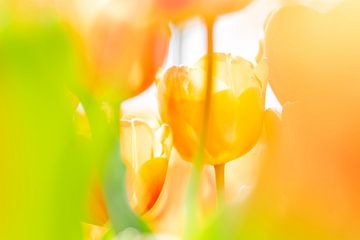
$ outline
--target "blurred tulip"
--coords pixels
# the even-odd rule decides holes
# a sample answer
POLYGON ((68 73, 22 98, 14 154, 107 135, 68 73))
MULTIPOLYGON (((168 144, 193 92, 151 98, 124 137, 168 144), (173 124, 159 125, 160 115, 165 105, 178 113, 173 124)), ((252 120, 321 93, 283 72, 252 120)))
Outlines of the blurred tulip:
POLYGON ((90 86, 93 90, 101 94, 114 94, 122 94, 132 96, 144 90, 153 82, 156 72, 161 65, 165 57, 167 50, 169 38, 169 33, 166 25, 159 25, 139 26, 130 21, 127 21, 109 11, 115 9, 104 9, 95 19, 91 26, 87 40, 87 44, 91 65, 94 70, 96 75, 90 86))
POLYGON ((112 0, 107 2, 95 0, 91 1, 90 5, 88 1, 78 0, 56 4, 60 14, 72 27, 77 32, 80 37, 80 47, 84 48, 88 77, 82 84, 98 97, 103 100, 110 100, 134 96, 147 88, 154 80, 156 73, 166 57, 169 41, 170 33, 166 22, 160 22, 156 16, 152 13, 150 1, 130 0, 112 0))
POLYGON ((250 238, 263 239, 358 239, 360 235, 359 201, 360 197, 359 175, 355 169, 359 169, 360 130, 359 126, 360 114, 356 109, 360 102, 359 94, 360 89, 358 61, 360 53, 358 29, 360 25, 359 16, 360 2, 353 0, 345 0, 337 7, 324 14, 303 6, 287 6, 274 13, 269 20, 266 29, 264 49, 269 68, 269 81, 283 105, 283 110, 281 118, 273 112, 267 112, 264 119, 269 149, 263 164, 259 182, 252 197, 246 206, 246 213, 240 224, 231 230, 238 235, 234 239, 250 238))
POLYGON ((281 4, 284 5, 301 5, 313 8, 320 11, 327 11, 333 8, 343 1, 344 0, 280 0, 281 4))
POLYGON ((176 21, 183 20, 195 16, 201 16, 207 18, 212 18, 216 16, 241 9, 248 5, 252 0, 190 0, 154 0, 154 4, 156 9, 160 11, 162 15, 169 19, 176 21))
POLYGON ((359 169, 359 150, 360 128, 356 126, 360 119, 359 113, 353 111, 355 105, 359 104, 359 99, 345 107, 335 99, 331 101, 301 101, 285 104, 281 119, 273 113, 266 114, 266 123, 267 133, 273 137, 269 139, 269 151, 264 161, 258 185, 250 201, 246 224, 236 227, 242 236, 253 236, 258 232, 270 239, 301 239, 357 239, 360 235, 358 228, 360 221, 359 215, 360 209, 358 203, 360 198, 359 177, 355 169, 359 169), (256 232, 251 230, 256 225, 256 232), (284 228, 288 229, 285 233, 284 228))
MULTIPOLYGON (((356 30, 360 25, 360 18, 358 14, 360 2, 352 0, 346 0, 328 13, 320 13, 312 9, 301 6, 284 7, 272 16, 267 26, 265 38, 265 53, 269 66, 269 81, 278 97, 283 104, 283 116, 280 122, 278 146, 273 157, 274 167, 265 170, 263 187, 272 190, 271 194, 277 199, 271 202, 273 206, 275 201, 285 208, 274 211, 275 217, 281 210, 281 215, 290 222, 300 218, 304 221, 299 230, 291 225, 297 235, 312 235, 312 226, 316 226, 327 239, 355 239, 359 237, 358 227, 360 222, 358 202, 360 198, 359 178, 353 169, 358 169, 360 130, 357 123, 360 119, 359 111, 353 111, 360 102, 359 94, 360 90, 358 60, 360 53, 359 41, 360 35, 356 30), (279 197, 279 193, 286 197, 279 197)), ((267 195, 261 197, 267 200, 267 195)))
POLYGON ((124 117, 121 121, 121 155, 127 166, 128 170, 128 194, 131 206, 139 213, 142 214, 150 209, 158 198, 163 186, 167 170, 169 156, 172 145, 170 131, 169 127, 165 124, 159 124, 156 120, 151 123, 135 118, 130 118, 124 117))
POLYGON ((356 95, 356 91, 360 86, 357 78, 359 71, 357 60, 360 55, 360 49, 357 44, 360 40, 360 35, 357 30, 360 26, 360 22, 357 11, 360 9, 359 1, 347 0, 336 8, 326 14, 318 12, 313 9, 302 6, 288 6, 281 9, 270 17, 266 27, 265 44, 265 56, 269 65, 269 82, 276 95, 282 104, 288 101, 294 101, 313 98, 333 98, 338 96, 339 92, 346 94, 356 95), (342 85, 339 84, 339 79, 342 79, 342 85))
MULTIPOLYGON (((225 163, 238 157, 249 151, 257 141, 262 127, 262 120, 264 108, 264 90, 266 86, 266 65, 257 65, 261 68, 254 68, 251 63, 239 57, 234 58, 225 54, 215 54, 214 61, 215 66, 214 77, 214 86, 210 111, 208 130, 205 149, 206 153, 205 162, 214 165, 225 163)), ((171 67, 157 82, 158 94, 161 116, 172 128, 174 140, 174 145, 185 160, 191 161, 198 146, 202 128, 202 121, 205 98, 204 89, 204 84, 206 69, 206 57, 203 57, 193 68, 183 67, 171 67)))

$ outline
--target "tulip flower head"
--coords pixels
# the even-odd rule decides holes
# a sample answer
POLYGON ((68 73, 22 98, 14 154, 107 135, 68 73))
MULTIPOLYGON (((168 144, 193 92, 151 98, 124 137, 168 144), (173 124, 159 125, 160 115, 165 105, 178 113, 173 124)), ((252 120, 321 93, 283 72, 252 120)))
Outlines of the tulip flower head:
MULTIPOLYGON (((266 76, 265 65, 259 64, 256 68, 249 62, 239 57, 234 57, 224 54, 214 54, 214 88, 212 92, 212 97, 205 149, 206 154, 205 159, 206 163, 214 165, 225 163, 238 157, 249 151, 257 141, 261 131, 264 108, 264 97, 266 85, 266 76)), ((194 67, 173 67, 166 71, 163 76, 158 79, 157 84, 161 116, 172 128, 174 140, 174 145, 185 160, 191 161, 199 144, 202 128, 202 119, 205 100, 204 84, 205 80, 207 58, 203 57, 194 67)))
POLYGON ((138 213, 142 214, 149 210, 155 203, 162 189, 166 174, 171 147, 171 136, 169 127, 165 124, 160 124, 156 121, 148 122, 140 119, 129 117, 124 117, 121 121, 121 152, 122 158, 127 166, 128 172, 128 193, 131 205, 138 213))
POLYGON ((103 94, 115 91, 115 95, 121 93, 126 96, 133 96, 144 90, 153 82, 156 72, 163 62, 166 54, 169 40, 169 33, 166 24, 145 24, 130 20, 118 15, 109 9, 105 9, 104 11, 100 12, 94 21, 90 29, 87 39, 90 63, 95 72, 95 77, 91 84, 91 88, 103 94))
POLYGON ((175 21, 183 20, 190 17, 199 16, 207 18, 212 18, 216 16, 241 9, 248 5, 252 0, 190 0, 155 0, 154 3, 155 7, 165 16, 175 21))
POLYGON ((360 26, 359 22, 358 11, 360 7, 359 1, 347 0, 336 8, 326 13, 322 13, 311 8, 297 5, 283 7, 270 17, 266 26, 265 41, 265 56, 269 65, 269 82, 276 95, 281 103, 292 102, 307 99, 317 99, 321 95, 321 99, 328 98, 330 99, 339 98, 340 92, 346 96, 352 95, 356 96, 359 83, 357 78, 359 70, 357 62, 360 51, 358 45, 360 34, 356 30, 360 26), (338 84, 338 79, 342 79, 342 85, 338 84), (288 47, 283 47, 285 42, 288 47))
POLYGON ((158 21, 158 17, 154 17, 150 2, 141 0, 101 1, 92 0, 90 5, 88 1, 80 0, 57 4, 57 8, 60 15, 72 28, 79 36, 80 42, 79 47, 84 50, 86 71, 88 75, 85 81, 79 83, 91 91, 90 92, 102 101, 114 100, 118 100, 136 95, 146 89, 153 82, 156 73, 163 62, 167 53, 170 34, 167 23, 158 21))

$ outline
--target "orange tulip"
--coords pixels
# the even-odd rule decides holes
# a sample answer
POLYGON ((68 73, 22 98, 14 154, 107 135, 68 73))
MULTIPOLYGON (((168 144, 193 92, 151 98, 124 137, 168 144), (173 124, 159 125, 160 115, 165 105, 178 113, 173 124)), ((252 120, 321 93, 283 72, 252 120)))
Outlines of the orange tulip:
POLYGON ((284 5, 301 5, 309 7, 316 9, 320 11, 327 11, 333 8, 343 1, 344 0, 280 0, 280 2, 284 5))
POLYGON ((188 0, 154 0, 154 4, 157 10, 159 10, 162 14, 168 18, 176 21, 183 20, 187 18, 199 15, 205 17, 212 17, 241 9, 249 4, 252 0, 188 0))
POLYGON ((154 204, 158 198, 163 186, 167 170, 169 156, 171 148, 171 136, 169 127, 165 124, 160 125, 157 121, 153 121, 152 124, 143 120, 132 118, 128 118, 124 117, 121 121, 121 150, 122 158, 127 166, 128 172, 128 193, 131 205, 138 213, 142 214, 149 210, 154 204))
MULTIPOLYGON (((225 163, 238 157, 249 151, 257 141, 262 127, 262 120, 264 108, 264 97, 266 85, 266 68, 262 63, 255 68, 251 63, 239 57, 234 58, 225 54, 215 54, 214 59, 215 66, 214 77, 214 88, 212 94, 212 101, 210 109, 209 123, 205 148, 205 162, 214 165, 225 163)), ((191 161, 198 146, 202 129, 202 119, 205 99, 204 86, 206 71, 206 58, 202 58, 193 68, 183 67, 171 67, 157 82, 158 94, 161 116, 172 128, 174 140, 174 145, 184 159, 191 161)))
POLYGON ((90 28, 89 33, 86 37, 91 66, 94 70, 96 75, 91 84, 91 88, 103 94, 121 93, 125 95, 132 96, 144 90, 153 82, 156 72, 161 65, 165 57, 167 50, 169 38, 169 33, 166 25, 137 23, 128 19, 123 19, 121 15, 117 15, 113 13, 114 9, 111 5, 98 14, 90 28))
POLYGON ((253 209, 249 211, 251 220, 256 219, 255 226, 264 226, 255 230, 270 238, 297 239, 311 238, 318 239, 359 239, 360 208, 358 203, 360 199, 359 168, 360 150, 360 114, 357 110, 360 103, 359 93, 360 89, 358 60, 360 55, 360 35, 357 30, 360 25, 359 9, 360 3, 354 0, 344 0, 341 5, 326 13, 321 13, 303 6, 288 6, 274 13, 267 24, 264 47, 269 69, 269 81, 278 97, 283 104, 283 112, 281 118, 269 113, 265 121, 270 143, 270 152, 263 166, 263 172, 252 201, 253 209), (283 234, 286 227, 287 233, 283 234))
POLYGON ((122 97, 131 97, 145 90, 154 80, 156 73, 166 57, 169 41, 170 34, 167 23, 158 21, 156 15, 152 13, 150 1, 132 0, 110 1, 104 4, 99 1, 93 0, 91 2, 79 0, 57 4, 61 16, 65 19, 80 36, 80 42, 79 46, 84 49, 88 76, 82 84, 91 90, 96 96, 106 100, 122 97))
POLYGON ((270 18, 266 27, 265 46, 265 54, 269 67, 269 82, 274 91, 281 103, 312 98, 316 98, 320 95, 324 97, 336 97, 340 91, 346 93, 356 94, 355 91, 359 85, 358 77, 359 72, 357 61, 360 51, 358 44, 360 40, 360 34, 355 30, 359 28, 359 18, 357 12, 360 6, 359 1, 347 0, 343 4, 329 12, 325 13, 318 12, 313 9, 302 6, 290 6, 282 8, 270 18), (342 79, 342 84, 338 85, 338 79, 342 79))

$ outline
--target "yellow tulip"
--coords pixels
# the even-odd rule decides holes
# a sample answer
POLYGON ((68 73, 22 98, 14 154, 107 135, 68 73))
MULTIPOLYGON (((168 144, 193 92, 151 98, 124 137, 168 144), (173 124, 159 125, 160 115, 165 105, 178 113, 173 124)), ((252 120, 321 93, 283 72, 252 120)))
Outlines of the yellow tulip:
MULTIPOLYGON (((225 163, 238 157, 249 151, 257 141, 261 131, 264 108, 264 97, 266 85, 266 68, 264 64, 259 64, 256 68, 249 62, 239 57, 234 57, 224 54, 214 54, 214 88, 212 92, 212 97, 205 149, 206 154, 205 159, 206 163, 214 165, 225 163)), ((158 79, 157 84, 160 112, 163 120, 171 126, 173 133, 174 145, 184 159, 191 161, 198 146, 202 129, 202 119, 205 100, 205 93, 204 86, 206 71, 206 56, 192 67, 173 67, 166 71, 163 76, 158 79)))
POLYGON ((171 136, 169 127, 165 124, 159 124, 157 121, 149 122, 139 119, 131 117, 124 117, 121 121, 121 152, 122 158, 127 166, 128 172, 128 194, 131 206, 139 213, 142 214, 149 210, 155 203, 162 189, 164 183, 167 170, 169 156, 171 148, 171 136))

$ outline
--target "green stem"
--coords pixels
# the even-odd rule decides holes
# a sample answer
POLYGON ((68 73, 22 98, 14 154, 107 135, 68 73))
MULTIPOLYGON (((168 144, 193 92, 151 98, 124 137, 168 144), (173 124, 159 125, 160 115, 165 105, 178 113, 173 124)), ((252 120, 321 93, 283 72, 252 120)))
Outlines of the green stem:
POLYGON ((113 123, 114 137, 117 139, 119 139, 120 135, 120 110, 121 102, 116 100, 112 107, 114 116, 113 123))
POLYGON ((208 41, 207 48, 208 55, 207 62, 207 70, 205 90, 205 103, 204 110, 203 123, 202 144, 203 150, 206 145, 207 131, 209 123, 210 110, 212 94, 213 82, 213 72, 214 66, 213 51, 213 31, 214 21, 215 20, 211 19, 207 21, 207 43, 208 41))
POLYGON ((211 101, 213 81, 213 33, 214 19, 207 19, 206 23, 207 31, 207 51, 208 55, 207 62, 207 66, 205 88, 205 100, 203 116, 202 121, 202 126, 203 126, 201 134, 197 153, 195 154, 193 162, 194 166, 190 181, 190 185, 188 195, 188 215, 187 228, 185 239, 189 239, 197 230, 199 223, 199 212, 198 199, 200 187, 201 173, 203 167, 205 155, 205 149, 208 130, 209 120, 211 101))
POLYGON ((200 137, 200 141, 198 153, 196 158, 194 162, 196 168, 201 169, 204 162, 206 144, 208 131, 210 111, 211 109, 212 90, 213 86, 213 71, 214 67, 213 52, 213 33, 214 19, 208 19, 206 23, 207 29, 207 53, 208 51, 207 64, 206 78, 205 87, 205 97, 204 110, 202 118, 203 122, 202 123, 203 129, 202 127, 202 132, 200 137))

